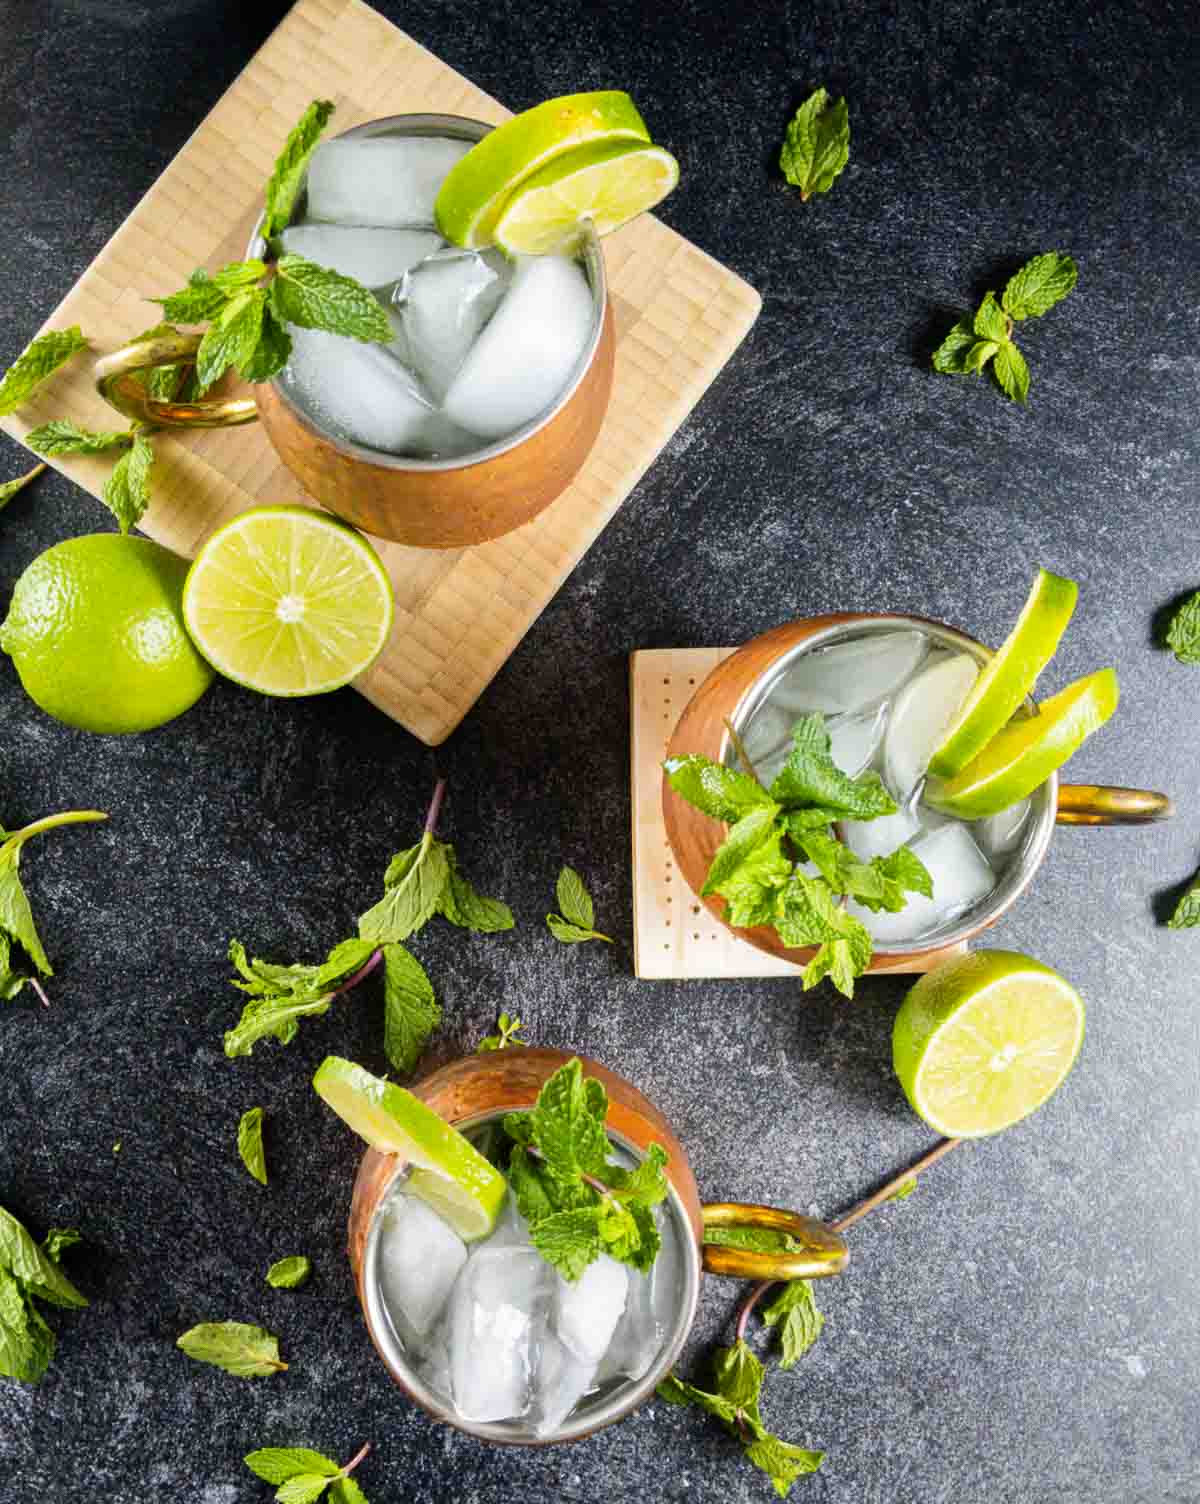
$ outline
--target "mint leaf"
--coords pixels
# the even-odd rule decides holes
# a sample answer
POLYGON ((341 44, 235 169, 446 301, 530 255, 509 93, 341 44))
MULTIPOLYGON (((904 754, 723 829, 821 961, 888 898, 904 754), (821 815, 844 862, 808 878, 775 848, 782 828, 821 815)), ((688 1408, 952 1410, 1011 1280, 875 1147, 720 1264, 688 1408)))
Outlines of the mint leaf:
POLYGON ((798 1478, 816 1471, 824 1460, 825 1452, 803 1449, 767 1433, 746 1447, 747 1460, 768 1475, 778 1496, 785 1498, 798 1478))
POLYGON ((234 1321, 199 1324, 178 1337, 176 1345, 194 1360, 216 1366, 235 1376, 248 1378, 266 1376, 285 1370, 288 1365, 279 1358, 278 1339, 260 1327, 234 1321))
POLYGON ((21 832, 8 836, 0 846, 0 930, 17 942, 26 952, 39 972, 44 976, 52 976, 52 969, 36 929, 29 903, 19 877, 21 849, 25 841, 21 832))
POLYGON ((154 460, 153 448, 145 436, 139 432, 134 435, 132 447, 117 463, 103 489, 102 499, 116 517, 122 533, 128 533, 141 519, 150 504, 149 479, 154 460))
POLYGON ((267 274, 268 268, 261 259, 251 259, 246 261, 230 263, 214 275, 212 280, 216 286, 231 297, 257 284, 267 274))
POLYGON ((871 937, 861 922, 836 904, 829 886, 796 870, 779 896, 776 914, 776 928, 787 945, 797 947, 818 946, 817 953, 801 975, 806 989, 828 976, 846 997, 853 996, 855 978, 865 970, 872 953, 871 937))
POLYGON ((87 347, 87 343, 78 325, 63 331, 53 331, 37 337, 30 343, 0 380, 0 416, 8 415, 22 405, 50 375, 75 354, 87 347))
POLYGON ((727 901, 725 918, 730 925, 744 927, 773 923, 779 893, 792 872, 792 864, 782 849, 783 833, 776 828, 769 837, 751 850, 737 867, 712 889, 727 901))
POLYGON ((810 830, 798 835, 798 842, 803 852, 816 867, 834 893, 851 894, 865 901, 881 901, 884 895, 884 879, 881 873, 870 864, 862 862, 844 843, 828 835, 825 830, 810 830))
POLYGON ((204 269, 198 269, 190 275, 188 286, 180 291, 165 298, 149 300, 162 305, 166 320, 171 324, 184 324, 191 325, 208 322, 218 315, 227 302, 227 294, 204 269))
POLYGON ((232 939, 228 954, 243 980, 233 979, 233 985, 252 995, 237 1025, 223 1036, 226 1056, 249 1055, 258 1041, 271 1036, 288 1045, 296 1036, 299 1018, 320 1016, 327 1012, 342 983, 365 964, 376 948, 372 943, 352 938, 334 947, 325 962, 315 965, 279 965, 249 958, 242 943, 232 939))
POLYGON ((239 363, 240 374, 249 382, 258 383, 270 380, 286 366, 292 354, 292 339, 285 327, 279 322, 270 306, 265 306, 257 345, 248 359, 239 363))
POLYGON ((973 319, 973 332, 981 339, 1000 342, 1006 341, 1009 337, 1009 322, 1004 312, 996 301, 995 294, 989 290, 973 319))
POLYGON ((453 846, 444 845, 449 876, 438 902, 438 911, 453 924, 483 934, 501 932, 515 927, 512 912, 504 902, 480 895, 459 871, 453 846))
POLYGON ((556 897, 562 917, 570 923, 584 930, 591 930, 594 926, 594 904, 579 874, 569 866, 563 865, 556 883, 556 897))
POLYGON ((968 352, 975 344, 976 338, 971 321, 963 320, 955 324, 933 355, 932 363, 936 371, 945 374, 963 374, 966 370, 965 360, 968 352))
POLYGON ((1200 590, 1182 602, 1172 615, 1166 635, 1166 644, 1173 652, 1178 661, 1185 664, 1200 664, 1200 590))
POLYGON ((563 943, 581 943, 595 940, 613 944, 612 938, 595 930, 584 929, 563 919, 556 914, 549 913, 546 917, 549 930, 556 939, 563 943))
POLYGON ((739 1341, 731 1348, 718 1350, 714 1358, 714 1373, 718 1392, 740 1410, 746 1411, 757 1405, 765 1375, 763 1366, 745 1341, 739 1341))
POLYGON ((272 1288, 287 1289, 296 1289, 304 1285, 310 1277, 312 1269, 311 1262, 307 1256, 289 1256, 274 1262, 267 1271, 266 1281, 272 1288))
POLYGON ((47 1234, 41 1246, 46 1257, 56 1264, 60 1262, 64 1250, 83 1242, 82 1235, 75 1229, 52 1228, 47 1234))
POLYGON ((310 1504, 321 1496, 330 1483, 330 1478, 323 1474, 297 1474, 280 1486, 275 1496, 277 1504, 310 1504))
POLYGON ((1174 929, 1190 928, 1200 925, 1200 876, 1194 879, 1179 899, 1173 912, 1167 923, 1167 927, 1174 929))
POLYGON ((600 1208, 597 1204, 574 1209, 556 1212, 541 1218, 530 1226, 530 1241, 544 1259, 552 1265, 566 1280, 573 1282, 579 1279, 586 1267, 598 1257, 602 1249, 599 1231, 600 1208))
POLYGON ((903 906, 903 899, 888 901, 891 897, 888 890, 894 887, 897 891, 897 897, 904 892, 915 892, 927 898, 933 898, 933 880, 926 867, 907 845, 902 845, 887 856, 873 858, 871 865, 881 876, 885 884, 885 907, 897 913, 903 906))
POLYGON ((800 189, 802 201, 807 201, 815 193, 827 192, 848 162, 850 136, 847 105, 844 97, 831 105, 827 91, 821 86, 801 106, 787 128, 780 154, 780 166, 788 183, 800 189))
POLYGON ((770 797, 789 811, 798 808, 816 811, 825 816, 823 823, 844 819, 868 820, 896 812, 897 807, 876 773, 868 771, 853 779, 837 766, 830 753, 830 738, 820 712, 800 717, 793 729, 793 746, 786 763, 771 785, 770 797))
POLYGON ((257 287, 236 293, 225 306, 204 335, 196 355, 196 371, 201 392, 205 391, 231 367, 239 368, 250 363, 259 345, 267 294, 257 287))
POLYGON ((293 254, 284 254, 276 264, 277 275, 271 285, 272 308, 279 321, 322 330, 368 342, 389 343, 395 336, 382 305, 369 290, 350 278, 293 254))
POLYGON ((34 1384, 43 1377, 53 1355, 54 1339, 40 1319, 18 1281, 0 1266, 0 1377, 7 1377, 34 1384))
POLYGON ((722 1396, 701 1389, 678 1379, 674 1373, 669 1373, 659 1385, 656 1391, 659 1398, 669 1403, 682 1406, 694 1404, 727 1423, 731 1428, 735 1426, 738 1412, 736 1406, 722 1396))
POLYGON ((702 891, 702 896, 721 891, 720 885, 733 876, 742 865, 767 841, 776 833, 776 820, 781 808, 774 803, 754 807, 735 824, 713 858, 702 891))
POLYGON ((47 467, 40 463, 28 472, 10 481, 0 484, 0 509, 1 511, 14 496, 42 474, 47 467))
POLYGON ((770 1326, 779 1326, 782 1351, 780 1366, 785 1369, 791 1368, 817 1340, 825 1322, 816 1306, 811 1280, 798 1279, 785 1284, 778 1298, 763 1311, 763 1321, 770 1326))
POLYGON ((530 1118, 534 1142, 552 1175, 568 1185, 578 1183, 582 1175, 601 1169, 607 1160, 608 1142, 604 1126, 607 1110, 607 1095, 600 1081, 584 1077, 580 1060, 576 1057, 555 1072, 542 1087, 530 1118))
POLYGON ((704 1243, 708 1245, 733 1247, 755 1252, 776 1253, 796 1251, 799 1246, 796 1240, 784 1232, 775 1229, 744 1226, 721 1226, 715 1225, 704 1228, 704 1243))
POLYGON ((1024 405, 1027 401, 1030 379, 1028 366, 1020 350, 1010 340, 1001 344, 995 356, 993 372, 1001 388, 1009 398, 1024 405))
POLYGON ((88 1302, 61 1270, 56 1262, 41 1249, 19 1221, 4 1208, 0 1206, 0 1269, 5 1269, 32 1294, 52 1304, 65 1308, 85 1308, 88 1302))
POLYGON ((1070 256, 1059 252, 1048 252, 1031 259, 1011 278, 1005 289, 1002 300, 1004 311, 1015 320, 1042 315, 1069 294, 1076 285, 1078 274, 1077 264, 1070 256))
POLYGON ((698 754, 690 754, 683 757, 668 760, 662 765, 673 790, 708 816, 733 825, 753 808, 772 803, 771 796, 756 780, 743 773, 698 754))
POLYGON ((963 368, 966 373, 980 374, 984 367, 997 353, 1000 347, 999 342, 992 340, 981 340, 972 345, 964 357, 963 368))
POLYGON ((449 865, 446 846, 427 832, 418 845, 401 852, 393 858, 385 874, 385 896, 360 917, 358 927, 362 939, 383 943, 402 941, 421 928, 437 910, 449 879, 449 865))
POLYGON ((133 442, 134 433, 132 429, 120 431, 93 431, 80 428, 70 420, 54 420, 33 430, 26 437, 26 444, 37 453, 44 455, 54 455, 70 453, 96 453, 115 448, 126 448, 133 442))
POLYGON ((512 1047, 525 1047, 529 1042, 519 1036, 523 1027, 522 1020, 518 1017, 511 1016, 506 1012, 501 1012, 497 1020, 498 1032, 494 1035, 485 1036, 477 1046, 476 1053, 486 1053, 512 1047))
POLYGON ((267 1483, 280 1484, 300 1474, 321 1474, 328 1478, 334 1478, 340 1470, 336 1463, 321 1454, 306 1448, 262 1448, 251 1452, 243 1459, 247 1467, 267 1483))
POLYGON ((267 240, 289 226, 311 155, 335 110, 334 103, 316 99, 308 107, 298 123, 289 134, 265 190, 265 215, 261 233, 267 240))
POLYGON ((253 1178, 264 1186, 268 1184, 262 1133, 263 1111, 262 1107, 254 1107, 243 1114, 239 1122, 237 1137, 238 1153, 246 1169, 253 1178))
POLYGON ((366 1496, 353 1477, 346 1476, 340 1478, 332 1483, 330 1497, 339 1504, 368 1504, 366 1496))
POLYGON ((418 960, 401 943, 384 944, 385 1053, 393 1068, 406 1076, 414 1069, 441 1015, 430 979, 418 960))
MULTIPOLYGON (((518 1144, 512 1148, 509 1164, 509 1183, 520 1213, 531 1226, 555 1214, 558 1195, 552 1200, 546 1186, 525 1149, 518 1144)), ((513 1130, 508 1116, 504 1121, 505 1130, 512 1136, 513 1130)))

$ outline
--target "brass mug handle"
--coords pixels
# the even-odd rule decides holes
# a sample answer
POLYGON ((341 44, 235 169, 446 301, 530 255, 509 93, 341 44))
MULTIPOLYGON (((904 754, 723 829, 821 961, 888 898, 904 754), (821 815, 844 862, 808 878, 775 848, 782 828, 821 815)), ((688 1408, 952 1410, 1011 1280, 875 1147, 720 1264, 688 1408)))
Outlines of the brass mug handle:
POLYGON ((199 334, 162 335, 142 342, 131 342, 98 360, 94 367, 95 384, 100 395, 123 416, 155 427, 205 429, 238 425, 257 420, 258 413, 254 397, 233 397, 177 402, 153 397, 136 378, 137 373, 164 366, 193 363, 203 336, 199 334))
POLYGON ((700 1207, 703 1227, 732 1226, 770 1229, 788 1234, 802 1246, 791 1252, 767 1253, 726 1245, 705 1243, 702 1249, 702 1263, 706 1272, 757 1281, 783 1281, 801 1278, 820 1278, 839 1273, 846 1267, 849 1257, 849 1248, 841 1235, 816 1219, 787 1210, 762 1205, 738 1203, 709 1203, 700 1207))
POLYGON ((1140 824, 1163 820, 1174 814, 1173 802, 1167 795, 1155 791, 1113 786, 1059 784, 1056 823, 1073 825, 1140 824))

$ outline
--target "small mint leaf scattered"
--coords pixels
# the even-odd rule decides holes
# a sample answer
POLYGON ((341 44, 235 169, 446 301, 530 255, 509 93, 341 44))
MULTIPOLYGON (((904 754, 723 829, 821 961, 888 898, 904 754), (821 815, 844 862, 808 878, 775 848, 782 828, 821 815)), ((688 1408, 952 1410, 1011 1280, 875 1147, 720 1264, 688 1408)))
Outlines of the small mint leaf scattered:
POLYGON ((42 383, 70 358, 87 347, 88 342, 77 325, 66 330, 49 332, 38 336, 30 343, 0 380, 0 416, 7 416, 29 399, 42 383))
POLYGON ((263 1186, 268 1185, 262 1127, 264 1114, 262 1107, 255 1107, 247 1110, 240 1118, 237 1135, 237 1144, 239 1156, 250 1175, 263 1186))
POLYGON ((310 1259, 305 1255, 285 1257, 273 1263, 267 1271, 266 1281, 272 1288, 289 1289, 299 1288, 305 1284, 311 1275, 312 1267, 310 1259))
POLYGON ((848 162, 850 138, 847 104, 843 97, 832 104, 826 90, 821 86, 801 105, 787 128, 780 154, 780 166, 788 183, 800 190, 801 201, 807 201, 813 194, 827 192, 848 162))

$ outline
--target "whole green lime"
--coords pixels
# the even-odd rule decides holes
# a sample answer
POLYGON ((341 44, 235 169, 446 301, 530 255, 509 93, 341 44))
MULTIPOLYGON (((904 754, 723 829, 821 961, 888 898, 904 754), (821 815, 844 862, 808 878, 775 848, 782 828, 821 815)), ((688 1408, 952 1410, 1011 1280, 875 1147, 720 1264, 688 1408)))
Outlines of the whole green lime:
POLYGON ((132 733, 157 727, 187 710, 212 682, 214 672, 191 644, 183 623, 181 600, 188 563, 151 540, 104 532, 65 540, 40 554, 17 580, 7 620, 0 627, 0 649, 11 655, 25 690, 41 709, 72 727, 100 733, 132 733))

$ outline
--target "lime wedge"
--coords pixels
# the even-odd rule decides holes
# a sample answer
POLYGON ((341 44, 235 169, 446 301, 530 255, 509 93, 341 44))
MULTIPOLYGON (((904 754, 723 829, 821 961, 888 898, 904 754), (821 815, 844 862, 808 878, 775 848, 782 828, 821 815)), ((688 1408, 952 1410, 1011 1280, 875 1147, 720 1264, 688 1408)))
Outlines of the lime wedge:
POLYGON ((1078 592, 1077 583, 1041 569, 1011 634, 984 669, 930 760, 929 772, 945 779, 954 776, 982 751, 995 734, 1004 727, 1032 689, 1040 673, 1052 657, 1075 608, 1078 592))
POLYGON ((582 145, 622 140, 649 143, 648 130, 630 96, 622 91, 606 90, 558 97, 525 111, 490 132, 457 162, 443 181, 435 206, 435 217, 442 234, 452 243, 472 249, 492 244, 494 227, 509 196, 518 184, 559 154, 582 145))
POLYGON ((194 644, 213 667, 236 682, 269 695, 294 696, 324 693, 346 684, 369 666, 385 644, 392 622, 393 599, 390 581, 372 545, 353 529, 321 513, 297 506, 255 508, 237 517, 207 540, 191 567, 183 589, 183 619, 194 644))
POLYGON ((679 168, 675 158, 659 147, 637 143, 617 142, 578 148, 559 156, 524 181, 510 198, 495 227, 494 240, 509 256, 545 254, 561 246, 572 227, 588 219, 601 237, 660 202, 678 184, 679 168))
POLYGON ((331 1055, 320 1065, 313 1079, 314 1089, 331 1108, 372 1147, 384 1153, 395 1154, 414 1167, 406 1188, 429 1202, 466 1243, 484 1238, 493 1230, 507 1193, 506 1179, 461 1134, 411 1092, 374 1076, 349 1060, 331 1055))
POLYGON ((1079 680, 1041 704, 1039 714, 1013 722, 991 739, 981 754, 950 780, 930 778, 924 790, 924 801, 942 812, 969 820, 996 814, 1031 794, 1076 751, 1085 739, 1107 721, 1118 704, 1119 690, 1114 670, 1106 668, 1079 680))
POLYGON ((1084 1034, 1084 1005, 1077 991, 1053 969, 1015 951, 983 950, 951 960, 922 977, 906 996, 896 1016, 893 1033, 893 1066, 912 1107, 934 1130, 948 1137, 976 1137, 998 1132, 1028 1115, 1047 1100, 1070 1072, 1084 1034))

